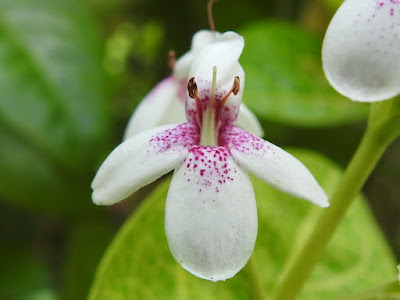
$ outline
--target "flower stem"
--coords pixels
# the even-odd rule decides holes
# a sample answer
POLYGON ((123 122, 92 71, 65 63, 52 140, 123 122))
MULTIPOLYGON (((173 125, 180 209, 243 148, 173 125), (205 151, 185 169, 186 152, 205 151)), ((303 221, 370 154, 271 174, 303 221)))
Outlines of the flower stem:
POLYGON ((337 188, 330 199, 331 206, 323 211, 313 231, 302 248, 298 253, 292 264, 287 267, 275 291, 275 300, 293 300, 300 292, 303 286, 343 217, 353 200, 357 195, 387 147, 399 134, 400 123, 397 110, 393 110, 393 104, 400 106, 392 100, 388 100, 383 103, 372 104, 368 127, 337 188))
POLYGON ((257 300, 263 300, 267 299, 266 293, 264 289, 262 284, 260 275, 258 271, 257 262, 256 264, 254 253, 253 254, 250 258, 246 266, 243 270, 243 272, 245 276, 248 283, 248 290, 250 295, 250 299, 257 300))

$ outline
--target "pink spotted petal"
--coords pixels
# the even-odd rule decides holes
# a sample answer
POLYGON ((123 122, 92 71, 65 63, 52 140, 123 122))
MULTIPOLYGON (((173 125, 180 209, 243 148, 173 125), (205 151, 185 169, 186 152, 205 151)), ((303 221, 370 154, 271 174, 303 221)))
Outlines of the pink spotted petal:
POLYGON ((257 212, 254 192, 248 174, 242 170, 234 161, 227 147, 211 147, 195 146, 190 151, 184 163, 176 169, 172 179, 166 202, 165 221, 165 226, 169 247, 175 259, 184 268, 198 277, 213 281, 225 280, 232 277, 245 266, 254 248, 257 232, 257 212))
POLYGON ((188 153, 188 148, 194 144, 198 144, 199 134, 197 127, 189 123, 185 123, 180 125, 171 125, 160 127, 143 132, 130 138, 118 146, 107 158, 101 166, 96 175, 92 183, 93 194, 92 195, 93 202, 99 205, 110 205, 122 200, 140 188, 150 183, 170 171, 183 162, 188 153))
POLYGON ((372 102, 391 98, 400 93, 400 1, 396 0, 345 0, 333 18, 327 30, 323 45, 322 53, 323 65, 326 76, 330 83, 337 91, 351 99, 364 102, 372 102))
MULTIPOLYGON (((187 80, 179 80, 172 77, 168 77, 155 86, 151 92, 142 100, 132 115, 125 130, 124 139, 125 140, 140 132, 157 127, 170 124, 177 124, 186 122, 185 107, 185 103, 187 91, 187 80)), ((239 127, 258 136, 263 136, 263 130, 256 116, 242 103, 240 107, 240 111, 236 122, 239 127)))
POLYGON ((258 137, 240 129, 234 126, 227 126, 220 131, 220 144, 228 145, 230 147, 233 159, 245 170, 278 189, 296 197, 304 199, 322 207, 329 206, 326 194, 306 167, 298 160, 290 154, 282 149, 258 137))

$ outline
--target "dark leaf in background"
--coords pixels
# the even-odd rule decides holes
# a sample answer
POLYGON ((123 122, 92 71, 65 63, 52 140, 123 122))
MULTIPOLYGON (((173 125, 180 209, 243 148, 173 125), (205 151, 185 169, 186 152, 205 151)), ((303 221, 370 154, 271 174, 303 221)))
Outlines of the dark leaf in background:
POLYGON ((27 249, 27 244, 23 247, 11 246, 5 246, 0 247, 0 299, 8 299, 12 300, 23 299, 35 299, 46 300, 57 299, 55 291, 51 287, 51 278, 50 273, 43 262, 39 262, 35 256, 31 253, 31 249, 27 249))
POLYGON ((246 42, 243 54, 240 61, 246 72, 246 82, 243 101, 262 119, 278 122, 282 124, 311 127, 332 126, 341 125, 355 122, 366 118, 369 108, 368 104, 355 103, 340 95, 330 87, 322 72, 321 53, 322 39, 295 26, 287 23, 266 21, 247 25, 238 32, 244 36, 246 42))
POLYGON ((85 200, 89 202, 90 189, 89 185, 95 163, 103 155, 105 138, 109 129, 109 109, 107 83, 102 66, 101 45, 92 17, 81 1, 73 0, 50 1, 46 0, 2 0, 0 4, 0 179, 0 194, 2 198, 22 206, 49 211, 69 211, 79 209, 85 200))
MULTIPOLYGON (((169 182, 160 185, 130 217, 110 245, 99 266, 89 299, 93 300, 108 299, 112 300, 133 298, 146 299, 248 299, 245 279, 242 272, 227 281, 215 283, 195 277, 180 267, 174 260, 168 248, 164 230, 164 208, 169 182)), ((315 300, 340 298, 396 279, 396 267, 393 256, 364 199, 359 196, 343 220, 319 263, 314 270, 311 277, 299 299, 315 300)), ((313 228, 322 209, 303 200, 296 199, 274 189, 261 181, 253 179, 254 187, 257 200, 259 221, 258 237, 253 255, 263 284, 269 296, 283 271, 286 263, 292 259, 313 228)), ((298 150, 291 152, 309 168, 326 191, 328 195, 332 193, 340 178, 342 172, 334 163, 322 156, 308 151, 298 150)))
POLYGON ((91 218, 76 222, 71 226, 66 240, 65 257, 62 263, 64 274, 62 292, 62 299, 86 299, 89 288, 93 279, 96 268, 102 256, 104 251, 114 235, 115 231, 108 220, 108 218, 91 218))

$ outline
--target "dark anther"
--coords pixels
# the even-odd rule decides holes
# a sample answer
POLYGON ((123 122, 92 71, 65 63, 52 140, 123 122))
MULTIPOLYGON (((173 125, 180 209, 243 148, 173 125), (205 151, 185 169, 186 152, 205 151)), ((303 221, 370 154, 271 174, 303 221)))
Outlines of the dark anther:
POLYGON ((237 95, 238 91, 239 93, 240 85, 240 80, 238 76, 236 76, 234 80, 233 86, 232 87, 232 91, 234 95, 237 95))
POLYGON ((193 98, 191 99, 196 99, 197 97, 197 85, 195 80, 193 76, 188 82, 187 89, 188 89, 189 97, 193 98))

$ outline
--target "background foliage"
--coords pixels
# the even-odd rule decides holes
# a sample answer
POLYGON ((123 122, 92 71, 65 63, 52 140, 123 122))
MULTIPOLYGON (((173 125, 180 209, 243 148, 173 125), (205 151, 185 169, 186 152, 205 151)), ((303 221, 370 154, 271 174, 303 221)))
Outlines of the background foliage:
MULTIPOLYGON (((95 207, 90 200, 90 183, 98 167, 107 154, 120 142, 125 125, 133 109, 154 84, 169 74, 166 60, 168 51, 174 49, 178 56, 188 50, 193 33, 208 26, 205 1, 111 0, 0 0, 0 274, 0 299, 85 299, 101 256, 125 220, 129 219, 110 246, 92 290, 92 298, 108 289, 107 277, 120 269, 107 270, 117 248, 124 247, 129 263, 141 262, 137 269, 123 267, 129 284, 131 272, 153 272, 165 280, 158 285, 143 285, 141 293, 155 293, 170 280, 183 280, 182 297, 199 289, 203 295, 229 295, 234 293, 238 299, 247 299, 246 284, 240 276, 228 282, 225 290, 193 278, 174 263, 166 248, 163 232, 162 207, 166 186, 165 182, 149 196, 154 184, 141 190, 122 203, 111 207, 95 207), (164 243, 158 262, 142 260, 140 254, 149 250, 142 247, 162 247, 157 243, 164 243), (130 237, 139 222, 148 222, 151 234, 138 230, 138 239, 147 238, 140 245, 130 237), (156 212, 151 219, 145 217, 146 211, 156 212), (147 197, 147 201, 136 211, 137 205, 147 197), (178 277, 167 277, 171 271, 178 277)), ((215 23, 218 31, 235 30, 245 36, 246 46, 241 61, 246 73, 245 101, 261 120, 268 140, 279 145, 306 148, 322 153, 298 151, 299 156, 320 175, 328 190, 332 188, 340 168, 348 162, 364 130, 369 104, 355 104, 337 94, 329 86, 322 72, 320 58, 321 43, 327 24, 341 1, 333 0, 295 0, 257 1, 221 0, 214 5, 215 23)), ((364 189, 369 205, 359 200, 352 209, 335 239, 303 295, 303 299, 313 299, 310 295, 317 290, 337 291, 333 295, 339 297, 348 292, 356 292, 374 283, 383 283, 395 273, 390 267, 400 256, 400 211, 398 182, 400 178, 400 144, 396 141, 388 150, 364 189), (367 281, 362 278, 338 289, 334 286, 343 279, 332 279, 330 272, 340 272, 351 278, 358 272, 377 273, 367 281), (372 247, 359 252, 356 247, 365 243, 365 227, 371 230, 372 247), (322 286, 317 278, 329 278, 330 287, 322 286), (368 262, 379 262, 376 270, 368 262)), ((308 231, 312 225, 312 208, 308 205, 284 196, 266 185, 255 182, 261 225, 255 254, 263 274, 266 289, 272 289, 273 279, 284 270, 283 260, 305 234, 295 234, 294 227, 308 231)), ((174 296, 171 290, 165 297, 174 296)))

